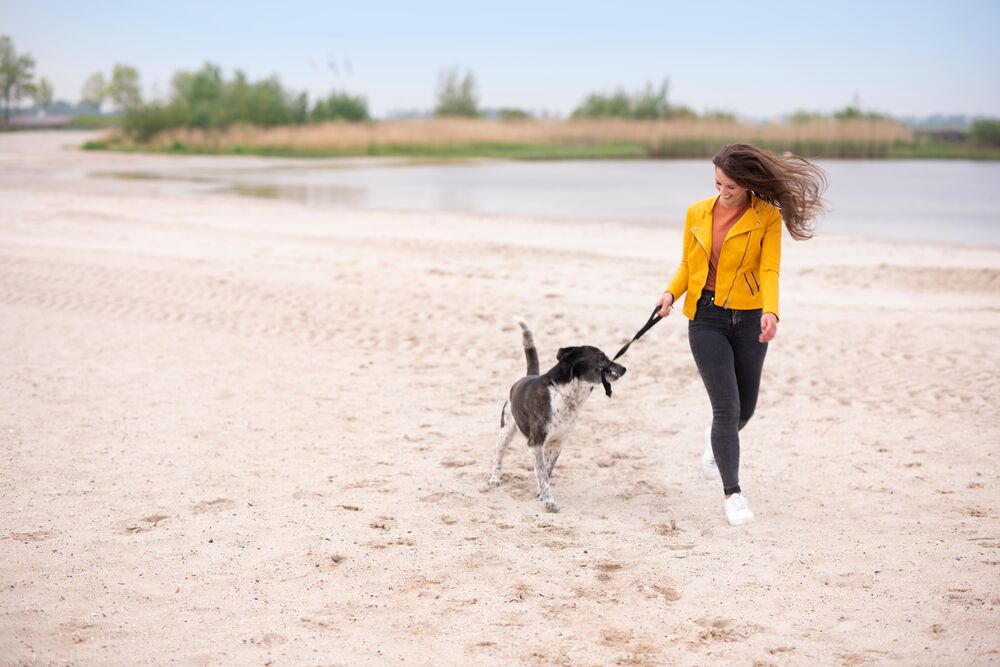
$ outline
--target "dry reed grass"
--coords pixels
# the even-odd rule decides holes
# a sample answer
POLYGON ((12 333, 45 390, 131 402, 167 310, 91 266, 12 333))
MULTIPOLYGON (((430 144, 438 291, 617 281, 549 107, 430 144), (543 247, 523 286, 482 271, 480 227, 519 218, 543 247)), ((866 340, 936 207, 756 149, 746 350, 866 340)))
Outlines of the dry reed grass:
POLYGON ((587 145, 618 143, 636 144, 652 148, 677 142, 707 142, 715 144, 736 141, 773 145, 792 145, 798 143, 884 145, 913 141, 913 131, 898 123, 875 120, 820 120, 794 124, 769 123, 760 125, 709 120, 630 121, 617 119, 556 121, 548 120, 502 121, 479 119, 430 119, 371 123, 367 124, 331 122, 312 125, 271 127, 233 126, 224 130, 179 129, 161 133, 149 143, 153 147, 168 148, 178 142, 195 149, 230 150, 239 147, 260 149, 359 152, 373 147, 410 146, 450 146, 476 144, 587 145))

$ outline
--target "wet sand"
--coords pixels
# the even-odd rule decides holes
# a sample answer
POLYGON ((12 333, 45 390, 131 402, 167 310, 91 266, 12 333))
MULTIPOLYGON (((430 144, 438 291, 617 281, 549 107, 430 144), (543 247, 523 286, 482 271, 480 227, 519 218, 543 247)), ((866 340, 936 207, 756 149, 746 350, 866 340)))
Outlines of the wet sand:
POLYGON ((85 177, 86 172, 235 168, 261 164, 260 158, 189 158, 80 152, 83 133, 0 133, 0 501, 0 664, 259 664, 286 665, 391 664, 994 664, 1000 660, 1000 350, 1000 249, 826 236, 784 246, 780 333, 769 349, 757 416, 743 432, 741 480, 758 522, 735 529, 723 520, 721 489, 700 477, 699 446, 710 408, 689 351, 684 317, 672 316, 631 347, 612 399, 595 390, 560 458, 552 483, 561 513, 543 512, 523 439, 512 444, 500 489, 485 486, 504 394, 525 368, 515 314, 532 324, 544 369, 561 346, 590 343, 613 353, 644 321, 679 257, 679 229, 428 213, 366 211, 164 190, 157 182, 85 177))

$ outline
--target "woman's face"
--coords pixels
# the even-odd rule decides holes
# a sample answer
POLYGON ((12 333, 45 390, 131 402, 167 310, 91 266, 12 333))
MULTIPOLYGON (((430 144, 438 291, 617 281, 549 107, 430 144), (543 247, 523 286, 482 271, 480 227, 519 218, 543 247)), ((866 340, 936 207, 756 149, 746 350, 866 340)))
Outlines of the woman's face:
POLYGON ((730 207, 735 207, 744 205, 747 201, 748 197, 748 190, 739 186, 722 171, 719 167, 715 167, 715 183, 717 191, 720 193, 719 201, 722 205, 730 207))

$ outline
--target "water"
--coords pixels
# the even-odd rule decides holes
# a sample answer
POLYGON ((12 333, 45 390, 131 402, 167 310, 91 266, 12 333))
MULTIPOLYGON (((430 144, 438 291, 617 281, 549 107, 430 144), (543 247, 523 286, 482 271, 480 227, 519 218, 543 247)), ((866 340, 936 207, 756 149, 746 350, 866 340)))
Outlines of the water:
MULTIPOLYGON (((439 163, 417 163, 386 160, 354 162, 319 160, 311 163, 186 174, 183 178, 199 189, 245 196, 290 199, 313 205, 400 210, 438 210, 477 214, 511 215, 541 218, 680 225, 688 203, 715 194, 713 168, 709 160, 509 162, 505 161, 474 161, 439 163)), ((963 161, 851 161, 818 161, 828 174, 830 185, 827 195, 830 211, 820 222, 819 232, 969 243, 1000 244, 1000 208, 994 202, 1000 191, 1000 163, 963 161)))

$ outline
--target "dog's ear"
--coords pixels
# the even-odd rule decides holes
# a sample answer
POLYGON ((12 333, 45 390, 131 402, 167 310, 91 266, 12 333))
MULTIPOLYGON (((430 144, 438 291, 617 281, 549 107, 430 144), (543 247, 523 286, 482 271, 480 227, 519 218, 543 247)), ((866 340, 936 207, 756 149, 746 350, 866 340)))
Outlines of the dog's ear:
POLYGON ((574 355, 579 349, 579 347, 568 347, 564 348, 560 348, 557 353, 557 361, 562 361, 574 355))

